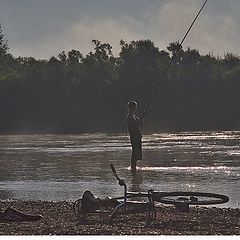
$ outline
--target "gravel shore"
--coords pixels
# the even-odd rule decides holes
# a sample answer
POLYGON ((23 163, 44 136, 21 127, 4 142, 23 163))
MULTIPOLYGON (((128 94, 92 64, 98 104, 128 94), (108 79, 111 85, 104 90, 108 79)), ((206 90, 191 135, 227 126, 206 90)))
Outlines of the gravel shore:
POLYGON ((118 215, 112 224, 107 223, 108 216, 107 214, 103 217, 95 214, 89 217, 87 222, 83 223, 79 221, 73 210, 73 202, 53 202, 31 201, 0 201, 0 209, 3 210, 10 206, 26 213, 37 214, 43 215, 43 219, 35 222, 8 222, 0 221, 0 235, 240 235, 240 209, 195 207, 192 206, 189 213, 180 213, 173 207, 161 205, 156 208, 157 212, 157 219, 148 224, 147 220, 147 213, 127 214, 118 215))

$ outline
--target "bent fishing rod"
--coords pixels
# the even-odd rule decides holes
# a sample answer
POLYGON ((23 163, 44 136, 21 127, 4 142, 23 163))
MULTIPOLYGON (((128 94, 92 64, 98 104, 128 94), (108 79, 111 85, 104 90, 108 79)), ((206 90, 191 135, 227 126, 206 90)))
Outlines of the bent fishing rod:
POLYGON ((147 103, 146 107, 143 112, 142 117, 142 119, 145 115, 151 103, 159 88, 165 77, 168 72, 169 69, 176 57, 178 53, 182 47, 183 44, 186 38, 193 26, 199 16, 206 4, 208 0, 205 0, 204 4, 202 6, 198 12, 184 36, 181 42, 180 43, 179 48, 173 55, 167 66, 160 79, 157 83, 152 95, 149 100, 148 105, 147 103))

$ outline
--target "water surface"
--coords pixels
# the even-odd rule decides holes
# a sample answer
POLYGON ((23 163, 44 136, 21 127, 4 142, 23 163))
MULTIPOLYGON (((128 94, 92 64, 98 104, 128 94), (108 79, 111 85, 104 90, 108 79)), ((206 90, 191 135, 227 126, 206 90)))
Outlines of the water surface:
POLYGON ((122 195, 123 190, 118 184, 108 165, 113 162, 120 177, 126 180, 129 191, 146 191, 150 189, 161 191, 202 191, 229 195, 230 202, 219 206, 225 207, 239 207, 240 160, 240 132, 227 131, 223 132, 189 132, 174 134, 163 133, 159 134, 144 135, 143 142, 143 160, 139 162, 139 167, 135 175, 128 170, 131 151, 128 135, 105 134, 61 135, 18 135, 0 136, 0 199, 46 200, 74 200, 81 197, 84 190, 89 189, 96 195, 101 197, 122 195))

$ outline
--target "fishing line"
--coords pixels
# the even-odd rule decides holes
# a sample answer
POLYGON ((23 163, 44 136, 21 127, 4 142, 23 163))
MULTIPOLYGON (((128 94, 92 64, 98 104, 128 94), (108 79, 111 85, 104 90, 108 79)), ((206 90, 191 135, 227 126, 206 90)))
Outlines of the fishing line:
POLYGON ((146 107, 143 112, 142 117, 144 117, 152 101, 165 77, 169 69, 172 64, 178 53, 182 47, 182 45, 186 38, 193 26, 199 16, 206 4, 208 0, 205 0, 204 4, 202 6, 198 12, 184 36, 181 42, 180 43, 179 49, 173 55, 166 68, 164 72, 163 73, 162 77, 160 79, 157 83, 152 95, 149 100, 148 105, 147 103, 146 107))

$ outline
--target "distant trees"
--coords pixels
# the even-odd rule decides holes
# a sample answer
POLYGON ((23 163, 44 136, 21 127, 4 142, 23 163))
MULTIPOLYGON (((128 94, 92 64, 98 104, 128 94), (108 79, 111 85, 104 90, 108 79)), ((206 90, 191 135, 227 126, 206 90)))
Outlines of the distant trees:
MULTIPOLYGON (((62 52, 56 57, 52 57, 48 60, 37 60, 32 57, 27 58, 19 57, 15 58, 9 52, 9 48, 0 24, 0 133, 23 132, 45 132, 68 133, 91 132, 121 132, 126 131, 125 118, 127 110, 126 105, 128 101, 134 99, 139 102, 139 114, 144 109, 167 65, 177 50, 181 47, 178 42, 170 43, 165 50, 161 50, 150 40, 131 41, 129 44, 121 39, 120 43, 121 49, 118 56, 113 56, 111 44, 103 43, 98 40, 93 40, 93 50, 84 56, 80 51, 74 49, 68 52, 62 52)), ((240 97, 239 93, 240 85, 240 59, 238 55, 228 53, 222 57, 215 57, 211 54, 201 55, 198 50, 189 48, 185 49, 181 48, 162 85, 152 102, 146 117, 144 131, 151 131, 212 130, 217 129, 239 129, 240 123, 240 97)))
POLYGON ((0 23, 0 56, 5 55, 6 55, 9 48, 8 47, 7 41, 4 36, 2 28, 2 26, 0 23))

